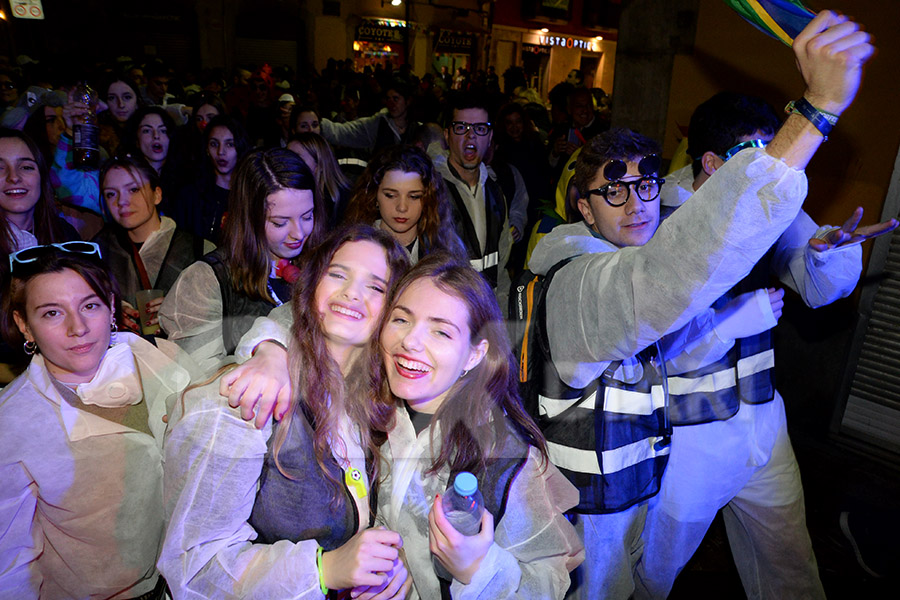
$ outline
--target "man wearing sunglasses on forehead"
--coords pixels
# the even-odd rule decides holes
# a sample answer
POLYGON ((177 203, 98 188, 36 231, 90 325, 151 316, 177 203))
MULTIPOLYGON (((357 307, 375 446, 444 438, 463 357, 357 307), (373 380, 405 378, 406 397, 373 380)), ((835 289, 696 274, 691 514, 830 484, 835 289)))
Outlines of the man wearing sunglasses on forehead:
MULTIPOLYGON (((722 316, 709 307, 746 275, 796 218, 808 190, 803 170, 830 130, 828 116, 838 117, 854 100, 861 78, 862 66, 875 52, 867 34, 846 17, 824 10, 798 35, 792 47, 806 86, 802 99, 766 148, 749 147, 728 158, 685 205, 659 225, 659 165, 651 155, 659 152, 654 141, 624 129, 607 132, 586 143, 576 164, 575 181, 584 222, 559 226, 537 244, 528 267, 545 276, 546 301, 535 326, 545 335, 549 352, 539 388, 537 419, 547 438, 550 458, 580 491, 580 504, 574 509, 573 520, 584 537, 586 560, 574 576, 569 598, 641 598, 645 590, 635 589, 634 574, 644 551, 641 535, 650 499, 657 494, 670 451, 670 414, 663 356, 670 361, 685 358, 682 367, 720 356, 734 341, 708 335, 722 316)), ((756 597, 779 598, 766 588, 756 597)))
POLYGON ((471 265, 484 276, 493 288, 501 306, 505 306, 511 278, 505 268, 512 244, 508 215, 508 204, 493 172, 483 163, 491 145, 493 128, 484 100, 476 94, 460 93, 454 99, 451 121, 443 132, 450 151, 447 155, 433 156, 435 166, 442 176, 450 197, 452 213, 458 234, 465 244, 471 265))
MULTIPOLYGON (((746 304, 742 320, 751 329, 732 333, 736 343, 723 357, 701 368, 669 377, 670 419, 674 426, 670 458, 659 495, 652 503, 644 533, 645 549, 638 576, 645 598, 667 598, 676 577, 698 547, 718 510, 722 512, 736 563, 748 597, 758 597, 761 580, 776 597, 823 598, 824 594, 805 521, 803 493, 797 463, 788 438, 783 400, 775 389, 773 328, 779 316, 783 291, 767 287, 774 276, 797 292, 806 304, 814 309, 851 294, 862 271, 861 241, 895 229, 897 221, 857 228, 863 212, 859 208, 842 227, 820 227, 802 210, 748 275, 713 304, 717 307, 742 294, 756 295, 758 302, 746 304)), ((688 151, 694 163, 672 174, 660 197, 663 206, 679 207, 719 169, 745 148, 765 148, 781 125, 773 109, 762 98, 722 92, 698 106, 690 120, 688 151)))

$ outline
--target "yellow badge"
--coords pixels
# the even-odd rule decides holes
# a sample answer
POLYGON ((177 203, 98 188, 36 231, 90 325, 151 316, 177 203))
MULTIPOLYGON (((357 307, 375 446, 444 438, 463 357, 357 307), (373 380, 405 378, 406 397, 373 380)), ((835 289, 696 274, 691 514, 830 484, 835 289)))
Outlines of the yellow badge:
POLYGON ((354 467, 351 467, 345 471, 345 485, 354 492, 355 496, 360 499, 366 497, 367 491, 363 473, 358 469, 354 467))

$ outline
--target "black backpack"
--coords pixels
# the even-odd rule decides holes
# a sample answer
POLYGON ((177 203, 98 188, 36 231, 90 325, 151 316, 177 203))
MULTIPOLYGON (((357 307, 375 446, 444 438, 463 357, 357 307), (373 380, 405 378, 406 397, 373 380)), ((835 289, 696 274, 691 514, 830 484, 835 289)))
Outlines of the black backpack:
POLYGON ((550 360, 550 350, 546 332, 546 292, 555 273, 577 256, 573 256, 557 263, 544 276, 525 270, 514 282, 510 289, 507 327, 516 360, 520 396, 525 410, 535 419, 538 415, 538 394, 543 376, 545 362, 550 360))

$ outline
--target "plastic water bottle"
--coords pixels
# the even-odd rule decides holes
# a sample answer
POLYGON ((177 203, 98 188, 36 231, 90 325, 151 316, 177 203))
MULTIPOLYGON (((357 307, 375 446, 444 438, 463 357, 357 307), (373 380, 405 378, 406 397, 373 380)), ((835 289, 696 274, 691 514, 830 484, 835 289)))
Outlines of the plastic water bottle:
POLYGON ((478 534, 481 528, 481 523, 484 507, 484 503, 482 495, 478 489, 478 482, 475 476, 468 472, 459 472, 456 477, 452 486, 447 489, 442 499, 442 507, 447 519, 460 534, 471 536, 478 534))

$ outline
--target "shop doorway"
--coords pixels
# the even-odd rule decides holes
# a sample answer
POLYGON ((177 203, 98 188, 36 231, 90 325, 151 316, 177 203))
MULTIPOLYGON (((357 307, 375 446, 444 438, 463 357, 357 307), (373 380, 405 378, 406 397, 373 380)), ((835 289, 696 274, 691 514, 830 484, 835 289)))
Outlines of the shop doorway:
POLYGON ((600 61, 600 56, 590 56, 582 55, 580 62, 580 69, 584 77, 584 86, 589 89, 595 88, 595 81, 599 81, 598 73, 597 72, 600 61))

